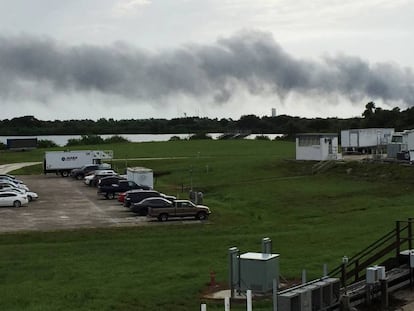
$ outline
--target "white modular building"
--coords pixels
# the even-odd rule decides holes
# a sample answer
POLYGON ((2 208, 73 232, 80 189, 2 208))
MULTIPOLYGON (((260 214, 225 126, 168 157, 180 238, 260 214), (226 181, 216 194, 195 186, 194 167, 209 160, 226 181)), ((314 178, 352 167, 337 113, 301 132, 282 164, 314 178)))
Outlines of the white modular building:
POLYGON ((148 168, 140 167, 128 167, 127 170, 127 180, 131 180, 140 185, 148 186, 148 187, 152 188, 154 187, 154 183, 153 170, 148 168))
POLYGON ((369 153, 374 150, 381 149, 385 150, 387 146, 391 141, 392 136, 394 132, 394 128, 366 128, 364 129, 350 129, 341 131, 341 143, 342 151, 348 153, 354 152, 363 153, 369 153))
POLYGON ((337 160, 342 159, 342 155, 338 151, 338 135, 335 133, 304 133, 296 135, 296 160, 312 160, 316 161, 337 160))

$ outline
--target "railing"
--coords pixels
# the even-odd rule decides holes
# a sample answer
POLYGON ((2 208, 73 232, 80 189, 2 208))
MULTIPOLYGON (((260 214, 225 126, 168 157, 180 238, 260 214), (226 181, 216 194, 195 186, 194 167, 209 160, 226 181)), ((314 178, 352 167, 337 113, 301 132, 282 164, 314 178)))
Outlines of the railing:
POLYGON ((401 252, 402 248, 412 249, 412 227, 414 219, 410 218, 406 221, 396 221, 396 225, 395 228, 361 251, 349 259, 329 272, 329 276, 334 277, 341 277, 342 287, 349 283, 356 282, 363 278, 367 267, 377 264, 385 265, 387 270, 400 264, 401 252))

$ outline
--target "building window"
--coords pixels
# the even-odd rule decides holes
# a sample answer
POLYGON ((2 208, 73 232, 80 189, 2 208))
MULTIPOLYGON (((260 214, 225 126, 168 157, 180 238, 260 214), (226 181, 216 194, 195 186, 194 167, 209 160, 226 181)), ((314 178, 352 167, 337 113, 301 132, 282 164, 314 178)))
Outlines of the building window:
POLYGON ((298 137, 298 144, 300 147, 313 146, 317 145, 318 147, 320 144, 320 140, 319 136, 302 136, 298 137))

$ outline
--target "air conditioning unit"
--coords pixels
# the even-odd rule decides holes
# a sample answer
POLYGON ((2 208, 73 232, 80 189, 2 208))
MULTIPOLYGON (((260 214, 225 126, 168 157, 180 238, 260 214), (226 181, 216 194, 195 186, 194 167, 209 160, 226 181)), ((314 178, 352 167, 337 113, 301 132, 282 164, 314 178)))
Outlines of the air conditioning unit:
POLYGON ((340 289, 341 285, 340 283, 340 279, 336 278, 326 278, 322 280, 313 284, 315 286, 319 287, 321 292, 322 297, 321 300, 321 309, 325 309, 329 307, 339 301, 340 295, 340 289))
POLYGON ((321 310, 322 308, 322 291, 320 287, 316 285, 310 284, 312 285, 307 285, 305 288, 311 292, 311 298, 312 306, 312 310, 321 310))
POLYGON ((300 298, 299 293, 298 293, 294 291, 290 291, 288 292, 280 295, 279 294, 277 299, 278 305, 278 310, 283 311, 301 311, 301 302, 300 298))
POLYGON ((303 287, 296 290, 294 291, 297 292, 300 298, 300 303, 301 311, 312 311, 312 293, 310 289, 305 287, 303 287))

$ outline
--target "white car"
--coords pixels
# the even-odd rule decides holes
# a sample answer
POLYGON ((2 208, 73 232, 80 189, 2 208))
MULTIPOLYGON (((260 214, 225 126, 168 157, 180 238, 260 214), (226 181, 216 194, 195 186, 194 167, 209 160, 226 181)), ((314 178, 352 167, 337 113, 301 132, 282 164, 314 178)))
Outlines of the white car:
POLYGON ((89 186, 95 186, 95 184, 92 184, 92 183, 95 178, 95 176, 99 176, 103 177, 104 176, 108 176, 117 175, 117 174, 114 170, 110 169, 111 170, 96 170, 92 173, 89 174, 84 177, 84 183, 89 186))
POLYGON ((17 188, 19 188, 23 189, 27 191, 30 189, 24 184, 17 183, 9 180, 3 180, 5 179, 1 180, 0 181, 0 187, 3 188, 5 186, 9 186, 17 188))
POLYGON ((22 194, 15 191, 3 191, 1 192, 0 193, 0 206, 7 206, 20 207, 24 205, 28 205, 29 200, 26 194, 22 194))
POLYGON ((19 188, 9 187, 5 187, 0 189, 0 193, 5 191, 14 192, 21 194, 26 194, 29 202, 34 201, 32 200, 37 200, 39 196, 38 195, 36 192, 31 191, 27 191, 23 189, 19 188))
POLYGON ((33 201, 38 199, 39 197, 37 193, 32 191, 27 191, 26 194, 29 202, 33 201))

